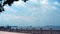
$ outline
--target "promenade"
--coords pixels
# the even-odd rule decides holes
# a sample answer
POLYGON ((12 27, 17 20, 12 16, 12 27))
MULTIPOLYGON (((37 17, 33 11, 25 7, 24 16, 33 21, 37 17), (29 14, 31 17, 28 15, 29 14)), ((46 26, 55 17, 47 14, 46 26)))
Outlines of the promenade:
POLYGON ((27 33, 20 33, 12 32, 0 31, 0 34, 29 34, 27 33))

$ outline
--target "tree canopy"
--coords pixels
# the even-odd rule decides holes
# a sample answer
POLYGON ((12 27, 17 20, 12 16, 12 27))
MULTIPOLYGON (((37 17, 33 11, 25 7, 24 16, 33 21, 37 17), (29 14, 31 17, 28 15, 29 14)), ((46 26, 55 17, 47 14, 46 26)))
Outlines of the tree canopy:
MULTIPOLYGON (((4 7, 7 3, 10 7, 13 3, 13 2, 18 1, 20 0, 8 0, 4 1, 6 0, 3 1, 5 2, 2 2, 3 0, 1 0, 0 1, 0 12, 1 12, 5 11, 3 5, 4 7)), ((21 0, 25 2, 29 0, 21 0)))

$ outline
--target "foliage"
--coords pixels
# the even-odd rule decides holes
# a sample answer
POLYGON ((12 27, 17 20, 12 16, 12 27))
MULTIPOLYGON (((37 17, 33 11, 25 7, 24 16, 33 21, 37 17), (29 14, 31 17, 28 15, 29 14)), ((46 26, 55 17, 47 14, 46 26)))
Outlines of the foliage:
MULTIPOLYGON (((7 3, 10 7, 13 3, 13 2, 18 1, 20 0, 7 0, 3 2, 2 1, 4 0, 0 0, 0 12, 3 12, 4 11, 4 7, 2 6, 5 6, 7 3)), ((25 2, 29 0, 21 0, 25 2)))

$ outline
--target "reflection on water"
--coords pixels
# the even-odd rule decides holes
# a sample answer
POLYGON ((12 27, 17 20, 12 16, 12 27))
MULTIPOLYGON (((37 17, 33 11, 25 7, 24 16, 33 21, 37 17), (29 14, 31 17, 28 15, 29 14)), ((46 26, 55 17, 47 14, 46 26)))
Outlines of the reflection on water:
POLYGON ((18 33, 10 32, 0 31, 0 34, 30 34, 28 33, 18 33))

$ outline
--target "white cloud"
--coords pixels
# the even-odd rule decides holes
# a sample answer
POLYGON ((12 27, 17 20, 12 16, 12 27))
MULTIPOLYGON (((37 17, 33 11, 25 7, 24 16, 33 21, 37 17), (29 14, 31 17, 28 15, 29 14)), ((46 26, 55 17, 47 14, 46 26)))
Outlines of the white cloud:
POLYGON ((3 12, 3 14, 7 13, 8 14, 14 14, 18 12, 18 9, 13 9, 17 7, 14 7, 6 5, 5 7, 4 5, 5 12, 3 12))
POLYGON ((38 3, 38 0, 30 0, 30 2, 35 3, 35 4, 38 3))
POLYGON ((15 1, 13 5, 18 6, 25 6, 25 3, 21 0, 20 0, 16 2, 15 1))
POLYGON ((54 6, 60 6, 60 3, 56 1, 52 3, 54 6))
POLYGON ((11 14, 7 14, 0 16, 0 18, 3 18, 1 19, 7 21, 14 20, 21 20, 30 22, 34 21, 34 17, 23 16, 19 16, 11 14))
POLYGON ((56 5, 60 3, 57 2, 52 3, 56 5))
POLYGON ((41 5, 42 4, 46 4, 47 5, 48 4, 48 0, 40 0, 41 5))
POLYGON ((53 6, 51 8, 54 10, 58 10, 58 8, 53 6))

